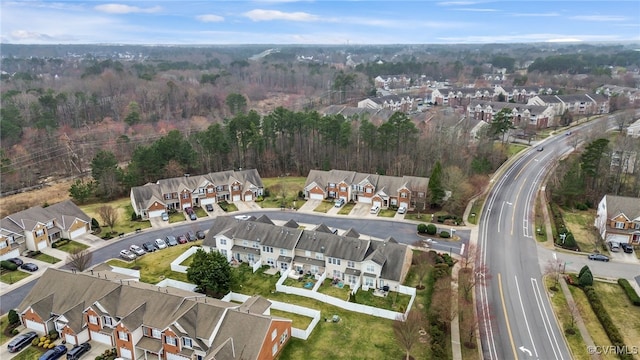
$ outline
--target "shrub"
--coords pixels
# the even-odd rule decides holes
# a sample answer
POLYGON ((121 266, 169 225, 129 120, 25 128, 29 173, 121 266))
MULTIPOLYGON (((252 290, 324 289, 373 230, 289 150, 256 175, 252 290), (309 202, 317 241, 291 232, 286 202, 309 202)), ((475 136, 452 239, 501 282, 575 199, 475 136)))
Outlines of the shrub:
MULTIPOLYGON (((268 189, 264 189, 264 193, 263 191, 264 197, 269 197, 270 195, 270 190, 268 189)), ((299 194, 299 196, 301 192, 300 190, 299 194)))
POLYGON ((137 214, 134 212, 132 212, 131 215, 131 221, 136 221, 137 219, 137 214))
MULTIPOLYGON (((623 347, 625 343, 623 338, 615 324, 606 310, 594 288, 591 286, 584 286, 583 290, 594 312, 610 340, 612 346, 623 347)), ((622 353, 619 355, 620 359, 627 360, 627 359, 632 360, 634 355, 622 353)))
POLYGON ((589 208, 586 204, 582 203, 578 203, 577 205, 576 203, 576 209, 583 211, 588 210, 589 208))
POLYGON ((444 238, 448 238, 450 237, 450 233, 447 231, 441 231, 440 233, 440 237, 444 238))
POLYGON ((423 223, 417 225, 417 229, 418 233, 423 234, 427 232, 427 225, 423 223))
POLYGON ((640 297, 635 290, 630 284, 628 280, 623 278, 619 278, 621 279, 618 279, 618 283, 624 290, 632 304, 636 306, 640 306, 640 297))
POLYGON ((100 228, 100 226, 98 222, 95 218, 91 218, 91 229, 94 230, 98 228, 100 228))
POLYGON ((586 265, 584 265, 579 272, 577 277, 579 278, 580 277, 585 273, 583 272, 590 271, 589 267, 586 265))
POLYGON ((16 328, 14 328, 11 332, 11 334, 15 336, 16 335, 18 335, 20 331, 16 328))
POLYGON ((299 197, 300 199, 304 198, 304 193, 301 189, 298 193, 297 197, 298 195, 298 199, 299 197))
POLYGON ((54 348, 56 345, 53 343, 49 343, 51 344, 48 344, 47 348, 50 349, 54 348))
POLYGON ((593 284, 593 276, 590 270, 587 267, 587 270, 581 274, 578 278, 579 284, 584 287, 587 286, 592 286, 593 284))
POLYGON ((14 325, 20 322, 20 319, 18 313, 13 309, 12 309, 8 312, 7 319, 10 325, 14 325))
POLYGON ((38 346, 39 342, 40 342, 38 338, 36 338, 32 340, 32 346, 38 346))
POLYGON ((14 271, 18 269, 17 265, 11 262, 4 260, 2 261, 0 261, 0 267, 7 270, 14 271))
POLYGON ((257 196, 255 200, 255 202, 262 202, 264 200, 263 196, 257 196))
POLYGON ((437 232, 437 227, 433 224, 428 224, 426 230, 427 234, 431 235, 435 235, 437 232))

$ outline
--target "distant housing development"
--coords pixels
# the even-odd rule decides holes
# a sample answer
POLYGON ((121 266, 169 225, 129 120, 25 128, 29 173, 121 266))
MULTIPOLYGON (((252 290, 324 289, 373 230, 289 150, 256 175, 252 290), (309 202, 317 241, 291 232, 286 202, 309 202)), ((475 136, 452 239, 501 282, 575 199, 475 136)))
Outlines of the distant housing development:
POLYGON ((256 169, 234 171, 232 170, 194 176, 186 175, 182 177, 158 180, 156 184, 148 184, 132 188, 130 192, 131 203, 136 214, 144 218, 158 217, 169 209, 181 210, 188 207, 202 206, 223 201, 231 202, 244 201, 254 201, 257 196, 263 195, 264 187, 261 179, 256 169))

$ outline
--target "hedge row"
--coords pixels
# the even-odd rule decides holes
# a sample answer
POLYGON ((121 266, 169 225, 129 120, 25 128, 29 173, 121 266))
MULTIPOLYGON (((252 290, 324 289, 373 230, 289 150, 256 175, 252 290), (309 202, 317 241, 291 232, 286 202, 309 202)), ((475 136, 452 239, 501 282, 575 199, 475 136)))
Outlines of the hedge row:
MULTIPOLYGON (((592 309, 593 310, 608 336, 612 346, 619 348, 624 348, 625 342, 621 334, 603 305, 597 293, 593 287, 589 286, 585 286, 583 289, 590 304, 592 309)), ((619 355, 620 359, 627 360, 633 360, 633 354, 621 352, 619 355)))
POLYGON ((630 301, 636 306, 640 306, 640 297, 635 290, 630 284, 627 279, 621 278, 616 282, 623 288, 627 295, 630 301))
POLYGON ((15 264, 11 262, 5 260, 1 260, 3 261, 0 261, 0 267, 7 270, 12 271, 13 271, 17 270, 18 266, 15 264))

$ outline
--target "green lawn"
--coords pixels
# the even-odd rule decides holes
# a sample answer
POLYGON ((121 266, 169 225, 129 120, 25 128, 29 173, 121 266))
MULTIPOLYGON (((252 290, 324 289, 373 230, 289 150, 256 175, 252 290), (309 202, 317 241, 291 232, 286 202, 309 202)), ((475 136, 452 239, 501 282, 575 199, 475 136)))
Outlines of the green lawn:
POLYGON ((195 207, 194 210, 198 218, 206 218, 208 215, 206 211, 201 207, 195 207))
POLYGON ((4 334, 4 330, 8 324, 8 314, 3 314, 0 318, 0 345, 5 343, 9 338, 4 334))
POLYGON ((508 145, 508 156, 511 157, 528 148, 530 147, 525 145, 519 144, 515 144, 511 143, 509 144, 508 145))
POLYGON ((379 212, 378 216, 382 217, 386 217, 390 218, 395 216, 396 212, 396 210, 390 209, 383 209, 379 212))
POLYGON ((169 213, 169 223, 177 223, 179 222, 186 221, 186 219, 184 213, 180 211, 180 212, 169 213))
MULTIPOLYGON (((588 331, 593 340, 596 345, 610 345, 610 341, 602 326, 591 307, 582 289, 574 286, 568 286, 574 299, 578 305, 579 310, 588 331)), ((601 354, 601 359, 610 360, 618 359, 618 357, 612 354, 601 354)), ((606 299, 602 298, 601 299, 605 305, 606 303, 606 299)))
POLYGON ((190 256, 181 263, 180 264, 180 265, 189 267, 193 261, 194 257, 195 254, 190 256))
POLYGON ((324 200, 313 210, 316 212, 327 213, 329 209, 331 209, 334 205, 333 201, 328 200, 324 200))
POLYGON ((34 259, 52 264, 54 264, 60 261, 62 261, 61 260, 47 254, 41 253, 33 257, 34 259))
POLYGON ((32 360, 37 359, 43 354, 42 350, 36 347, 32 346, 29 346, 15 356, 10 359, 15 360, 32 360))
POLYGON ((349 215, 352 210, 355 206, 355 203, 353 203, 349 202, 342 206, 342 207, 338 212, 339 215, 349 215))
POLYGON ((639 344, 640 334, 640 307, 634 305, 630 302, 623 289, 616 283, 612 283, 596 281, 594 286, 603 303, 606 304, 607 313, 611 316, 613 322, 618 328, 624 339, 624 344, 639 344))
MULTIPOLYGON (((571 326, 571 317, 566 298, 559 285, 558 286, 558 291, 553 291, 549 290, 554 284, 554 280, 546 277, 545 282, 547 291, 549 294, 554 311, 560 322, 562 332, 571 326)), ((589 355, 587 351, 587 347, 581 334, 577 328, 575 330, 575 334, 570 334, 564 333, 572 353, 576 359, 589 359, 589 355)))
POLYGON ((300 208, 304 203, 306 201, 298 198, 298 193, 303 190, 306 179, 305 177, 292 177, 286 176, 284 177, 266 178, 262 179, 264 187, 269 192, 270 196, 264 197, 263 201, 259 202, 260 206, 264 208, 279 208, 283 205, 288 208, 295 207, 300 208))
POLYGON ((118 214, 118 220, 113 228, 113 232, 117 233, 129 233, 134 231, 139 228, 143 229, 151 227, 150 221, 131 221, 131 215, 133 212, 129 197, 127 197, 104 203, 97 203, 82 205, 79 206, 87 215, 97 220, 102 227, 102 233, 112 230, 106 226, 105 228, 101 218, 98 214, 98 209, 103 206, 110 206, 116 209, 118 214))
POLYGON ((409 303, 411 296, 397 293, 393 291, 389 291, 387 297, 382 297, 374 295, 373 289, 367 291, 359 290, 356 294, 356 302, 360 304, 366 305, 398 312, 404 312, 409 303))
POLYGON ((284 318, 292 320, 292 326, 301 329, 306 329, 310 324, 313 318, 294 313, 280 310, 271 309, 270 312, 271 316, 284 318))
POLYGON ((546 222, 543 213, 543 207, 548 206, 542 203, 541 199, 537 196, 535 206, 535 223, 536 241, 543 242, 547 241, 546 222))
POLYGON ((480 199, 479 197, 479 199, 475 200, 471 208, 467 221, 472 224, 476 225, 478 223, 482 208, 484 204, 484 198, 480 199))
POLYGON ((63 245, 58 246, 56 249, 70 253, 75 250, 77 249, 82 250, 86 249, 90 246, 71 240, 67 240, 69 241, 67 242, 63 245))
POLYGON ((566 226, 572 232, 577 243, 581 251, 588 252, 594 251, 597 247, 597 243, 599 236, 593 227, 594 221, 594 211, 581 211, 575 210, 573 211, 562 211, 562 215, 566 226))
POLYGON ((346 284, 341 288, 331 285, 332 281, 331 279, 325 279, 322 285, 318 288, 318 292, 324 294, 334 297, 341 300, 348 301, 351 288, 346 284))
POLYGON ((13 284, 31 275, 31 274, 24 271, 16 270, 14 271, 2 270, 2 274, 0 276, 0 281, 7 284, 13 284))

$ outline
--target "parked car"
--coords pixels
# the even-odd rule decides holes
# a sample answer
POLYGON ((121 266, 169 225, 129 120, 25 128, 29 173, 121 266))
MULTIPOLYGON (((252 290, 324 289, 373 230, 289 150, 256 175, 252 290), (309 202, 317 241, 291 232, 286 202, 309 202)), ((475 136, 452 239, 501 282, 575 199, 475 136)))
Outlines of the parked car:
POLYGON ((600 261, 608 262, 609 261, 609 257, 603 254, 598 253, 594 253, 588 255, 589 260, 593 260, 600 261))
POLYGON ((620 246, 625 253, 633 253, 633 249, 632 245, 631 245, 627 243, 620 243, 620 246))
POLYGON ((379 206, 375 205, 371 207, 370 212, 372 214, 376 214, 378 213, 380 209, 379 206))
POLYGON ((620 244, 617 242, 613 241, 609 241, 608 244, 611 252, 616 252, 620 251, 620 244))
POLYGON ((188 231, 186 235, 188 241, 196 241, 198 239, 196 235, 193 231, 188 231))
POLYGON ((206 235, 204 231, 202 230, 198 230, 196 233, 197 240, 198 239, 204 239, 206 235))
POLYGON ((17 258, 10 258, 6 260, 8 261, 16 265, 16 266, 20 266, 24 263, 22 259, 15 257, 17 258))
POLYGON ((164 221, 168 221, 169 219, 169 214, 167 212, 163 212, 161 215, 162 220, 164 221))
POLYGON ((157 250, 159 250, 158 249, 153 242, 145 242, 144 244, 143 242, 143 247, 146 252, 153 252, 157 250))
POLYGON ((402 206, 400 208, 399 206, 397 213, 400 214, 405 214, 406 212, 406 207, 402 206))
POLYGON ((38 266, 36 264, 32 263, 24 263, 19 267, 22 269, 27 271, 34 272, 38 270, 38 266))
POLYGON ((163 249, 167 247, 167 245, 165 241, 159 238, 154 240, 156 241, 154 242, 155 246, 159 249, 163 249))
POLYGON ((139 246, 134 244, 130 246, 129 250, 137 256, 140 256, 145 254, 147 252, 139 246))
POLYGON ((137 256, 133 253, 130 251, 126 249, 120 251, 120 257, 128 261, 136 259, 137 256))
POLYGON ((177 243, 184 244, 188 242, 188 241, 187 237, 184 235, 179 235, 177 241, 179 242, 177 243))
POLYGON ((67 360, 76 360, 80 359, 83 355, 89 352, 92 346, 88 343, 81 343, 83 344, 76 345, 70 350, 68 351, 67 356, 67 360))
POLYGON ((7 347, 10 353, 14 353, 19 351, 30 344, 34 339, 38 337, 38 336, 35 332, 31 331, 17 336, 10 341, 7 347))
POLYGON ((173 246, 178 245, 178 242, 175 236, 171 235, 167 235, 165 241, 166 242, 168 246, 173 246))
POLYGON ((196 216, 195 212, 193 212, 189 214, 190 221, 191 220, 197 220, 197 214, 196 216))
POLYGON ((212 204, 207 204, 206 203, 205 208, 208 212, 213 212, 214 210, 214 208, 212 204))
POLYGON ((187 207, 185 208, 184 209, 185 213, 189 215, 193 213, 194 211, 192 207, 187 207))
POLYGON ((345 204, 345 200, 342 198, 335 200, 335 202, 334 207, 339 208, 341 207, 345 204))
POLYGON ((39 357, 39 360, 54 360, 59 358, 67 352, 67 349, 65 345, 58 345, 51 349, 49 350, 39 357))

